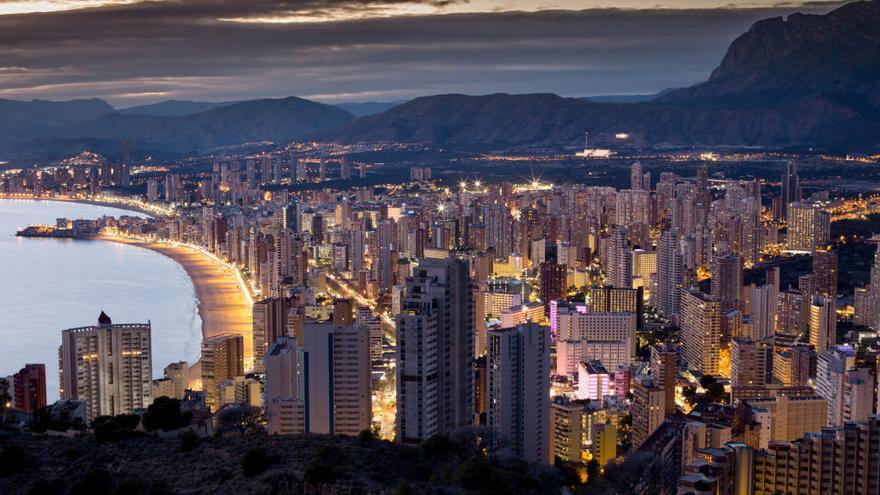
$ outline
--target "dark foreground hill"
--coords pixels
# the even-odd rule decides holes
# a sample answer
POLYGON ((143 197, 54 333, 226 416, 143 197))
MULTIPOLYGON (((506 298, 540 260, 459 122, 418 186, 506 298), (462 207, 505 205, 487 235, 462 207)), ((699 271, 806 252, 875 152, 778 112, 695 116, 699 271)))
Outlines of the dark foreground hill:
POLYGON ((286 493, 297 494, 353 494, 478 493, 540 494, 558 493, 563 481, 559 472, 549 466, 542 468, 523 466, 503 468, 481 458, 475 458, 456 444, 440 440, 417 447, 407 447, 373 439, 311 435, 295 436, 252 435, 209 439, 183 453, 180 440, 140 436, 130 437, 114 443, 96 444, 92 435, 76 438, 20 435, 5 436, 0 432, 0 493, 11 495, 20 493, 85 494, 95 495, 117 493, 125 495, 217 493, 252 494, 286 493))

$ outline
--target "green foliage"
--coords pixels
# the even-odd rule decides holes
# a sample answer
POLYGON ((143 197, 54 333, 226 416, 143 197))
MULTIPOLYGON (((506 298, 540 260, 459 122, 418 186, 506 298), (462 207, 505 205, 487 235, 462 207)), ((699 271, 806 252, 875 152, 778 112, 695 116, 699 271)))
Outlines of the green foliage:
POLYGON ((61 480, 49 480, 40 478, 33 481, 27 491, 27 495, 57 495, 65 492, 65 483, 61 480))
POLYGON ((143 424, 145 429, 152 432, 157 430, 172 431, 188 426, 192 416, 191 412, 181 412, 180 400, 162 396, 156 398, 143 415, 143 424))
POLYGON ((271 463, 271 459, 266 449, 264 448, 255 448, 247 451, 243 456, 241 461, 244 477, 253 477, 263 473, 271 463))
POLYGON ((0 449, 0 477, 12 476, 24 472, 28 465, 27 456, 20 446, 16 444, 8 444, 0 449))
POLYGON ((304 474, 304 480, 308 483, 317 485, 324 483, 329 483, 341 478, 347 473, 348 467, 348 462, 344 451, 338 447, 334 446, 324 446, 319 449, 307 464, 304 474))
POLYGON ((437 461, 449 459, 466 453, 466 448, 461 443, 453 441, 448 437, 444 435, 433 435, 420 443, 419 448, 421 454, 426 460, 433 461, 437 461))
POLYGON ((140 422, 140 417, 136 415, 128 414, 113 416, 99 416, 93 420, 92 425, 97 442, 102 443, 115 442, 130 434, 136 429, 140 422))
POLYGON ((378 433, 372 429, 363 429, 358 435, 357 439, 363 443, 370 443, 374 441, 378 441, 380 439, 378 433))
POLYGON ((71 486, 70 495, 111 495, 114 483, 111 475, 105 470, 98 468, 93 468, 71 486))
POLYGON ((232 404, 223 408, 218 414, 218 433, 237 432, 242 435, 261 432, 264 421, 263 411, 262 408, 245 404, 232 404))
POLYGON ((40 409, 34 414, 33 422, 30 427, 30 430, 36 433, 43 433, 49 430, 56 431, 66 431, 71 430, 82 431, 86 430, 86 423, 80 418, 71 419, 68 412, 64 411, 56 417, 52 415, 49 406, 40 409))
POLYGON ((179 448, 181 452, 188 452, 193 450, 201 444, 201 439, 198 434, 191 430, 186 430, 181 432, 178 438, 179 438, 180 444, 179 448))
POLYGON ((408 482, 404 481, 400 481, 395 488, 394 495, 417 495, 418 493, 408 482))

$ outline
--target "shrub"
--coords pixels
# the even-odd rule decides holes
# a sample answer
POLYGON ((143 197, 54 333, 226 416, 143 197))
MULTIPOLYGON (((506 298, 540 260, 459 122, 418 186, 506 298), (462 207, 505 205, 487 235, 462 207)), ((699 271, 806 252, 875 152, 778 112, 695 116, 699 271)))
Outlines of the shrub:
POLYGON ((181 452, 188 452, 194 450, 201 442, 201 438, 194 431, 190 430, 184 430, 179 436, 180 444, 179 448, 181 452))
POLYGON ((93 468, 86 473, 82 478, 78 480, 71 486, 70 495, 108 495, 112 494, 113 484, 112 476, 105 470, 98 468, 93 468))
POLYGON ((10 444, 0 448, 0 477, 11 476, 24 472, 27 466, 27 458, 22 448, 16 444, 10 444))
POLYGON ((191 411, 181 412, 180 400, 166 397, 157 397, 143 415, 143 422, 144 428, 148 431, 154 431, 160 429, 164 431, 172 431, 189 425, 192 415, 191 411))
POLYGON ((308 461, 304 474, 304 480, 308 483, 317 485, 334 481, 344 476, 347 470, 347 461, 344 451, 337 447, 333 446, 326 446, 319 449, 313 457, 308 461))
POLYGON ((271 460, 265 448, 254 448, 245 453, 242 458, 242 467, 245 477, 253 477, 265 472, 271 462, 271 460))

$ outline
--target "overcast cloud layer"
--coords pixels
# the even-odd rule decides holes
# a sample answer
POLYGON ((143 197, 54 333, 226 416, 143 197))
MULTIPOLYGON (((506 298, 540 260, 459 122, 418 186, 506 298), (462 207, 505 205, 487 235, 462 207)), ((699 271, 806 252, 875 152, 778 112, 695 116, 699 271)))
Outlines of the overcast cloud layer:
MULTIPOLYGON (((118 107, 167 99, 225 100, 295 95, 328 102, 402 99, 437 93, 551 92, 567 96, 649 93, 703 81, 720 60, 729 43, 758 19, 797 11, 823 13, 833 8, 830 4, 697 10, 568 10, 408 16, 386 15, 404 8, 414 11, 412 1, 330 0, 270 1, 187 0, 146 2, 49 13, 0 15, 0 97, 21 99, 103 97, 118 107)), ((421 4, 439 11, 451 2, 427 0, 421 4)))

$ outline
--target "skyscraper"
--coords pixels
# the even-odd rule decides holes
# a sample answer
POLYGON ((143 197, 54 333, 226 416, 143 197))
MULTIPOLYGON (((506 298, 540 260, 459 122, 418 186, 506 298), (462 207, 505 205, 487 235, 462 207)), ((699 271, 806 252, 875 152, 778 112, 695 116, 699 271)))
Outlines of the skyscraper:
POLYGON ((666 396, 664 390, 657 386, 651 377, 643 376, 634 379, 633 400, 631 408, 632 420, 632 447, 637 450, 663 422, 666 416, 664 405, 666 396))
POLYGON ((650 354, 650 370, 655 384, 664 391, 664 411, 666 415, 672 414, 675 410, 675 389, 677 381, 677 354, 675 350, 671 345, 665 344, 659 344, 651 347, 650 354))
POLYGON ((683 260, 679 243, 679 231, 675 228, 663 232, 658 245, 658 252, 657 271, 654 286, 651 295, 655 307, 664 317, 671 318, 679 315, 683 278, 683 260))
POLYGON ((813 254, 813 274, 815 278, 815 288, 817 293, 827 296, 833 300, 837 295, 838 273, 838 256, 835 250, 828 248, 819 248, 813 254))
POLYGON ((372 419, 371 410, 371 383, 370 336, 367 328, 356 325, 342 326, 328 322, 305 323, 303 351, 305 378, 304 404, 305 412, 305 431, 315 433, 343 434, 353 436, 370 427, 372 419))
POLYGON ((204 339, 201 348, 201 365, 202 387, 206 394, 206 404, 215 409, 224 404, 219 403, 218 385, 225 380, 244 375, 243 356, 243 337, 238 334, 226 333, 204 339))
POLYGON ((550 403, 549 399, 550 383, 550 341, 549 328, 533 323, 526 323, 515 328, 493 330, 488 333, 488 388, 489 402, 487 425, 498 435, 493 451, 498 457, 523 460, 527 462, 547 464, 551 463, 550 446, 550 403))
POLYGON ((742 283, 743 277, 741 256, 734 254, 727 254, 727 255, 716 257, 713 261, 711 267, 712 277, 711 290, 711 294, 720 304, 721 312, 725 313, 739 308, 742 300, 742 283))
POLYGON ((788 231, 786 243, 786 250, 794 252, 813 253, 818 249, 823 247, 829 242, 830 232, 830 215, 828 211, 814 204, 796 202, 788 205, 787 216, 787 225, 788 231))
POLYGON ((562 299, 565 295, 567 275, 567 269, 566 265, 560 265, 556 263, 547 261, 540 264, 540 297, 545 309, 545 315, 549 315, 551 301, 562 299))
POLYGON ((15 409, 32 414, 47 404, 46 393, 46 372, 44 364, 26 364, 22 369, 13 376, 13 404, 15 409))
POLYGON ((287 326, 287 313, 290 307, 290 302, 284 297, 274 297, 255 302, 252 308, 254 368, 258 372, 263 370, 263 357, 269 346, 277 340, 280 336, 285 335, 287 326))
POLYGON ((681 308, 681 338, 685 356, 689 368, 696 370, 705 375, 719 375, 719 356, 721 348, 721 319, 720 302, 696 289, 682 291, 681 308))
POLYGON ((834 345, 836 341, 837 317, 834 301, 824 296, 814 296, 812 302, 809 307, 809 339, 810 343, 818 353, 823 352, 834 345))
POLYGON ((466 261, 455 259, 422 259, 407 280, 401 304, 401 312, 397 317, 397 440, 403 442, 417 442, 436 434, 448 434, 455 429, 472 424, 474 392, 472 364, 474 349, 473 310, 468 265, 466 261))
POLYGON ((781 194, 781 218, 787 218, 789 204, 792 203, 800 202, 801 198, 801 192, 797 170, 797 164, 793 160, 786 163, 786 171, 782 177, 781 194))
POLYGON ((97 325, 63 330, 60 350, 61 398, 85 401, 87 420, 91 421, 97 416, 130 413, 134 410, 148 407, 152 401, 152 373, 151 326, 149 322, 144 324, 114 324, 102 310, 97 325))
POLYGON ((608 250, 608 261, 606 269, 606 280, 609 285, 619 288, 632 288, 632 256, 628 244, 627 234, 628 230, 626 226, 622 225, 616 225, 612 227, 608 250))

